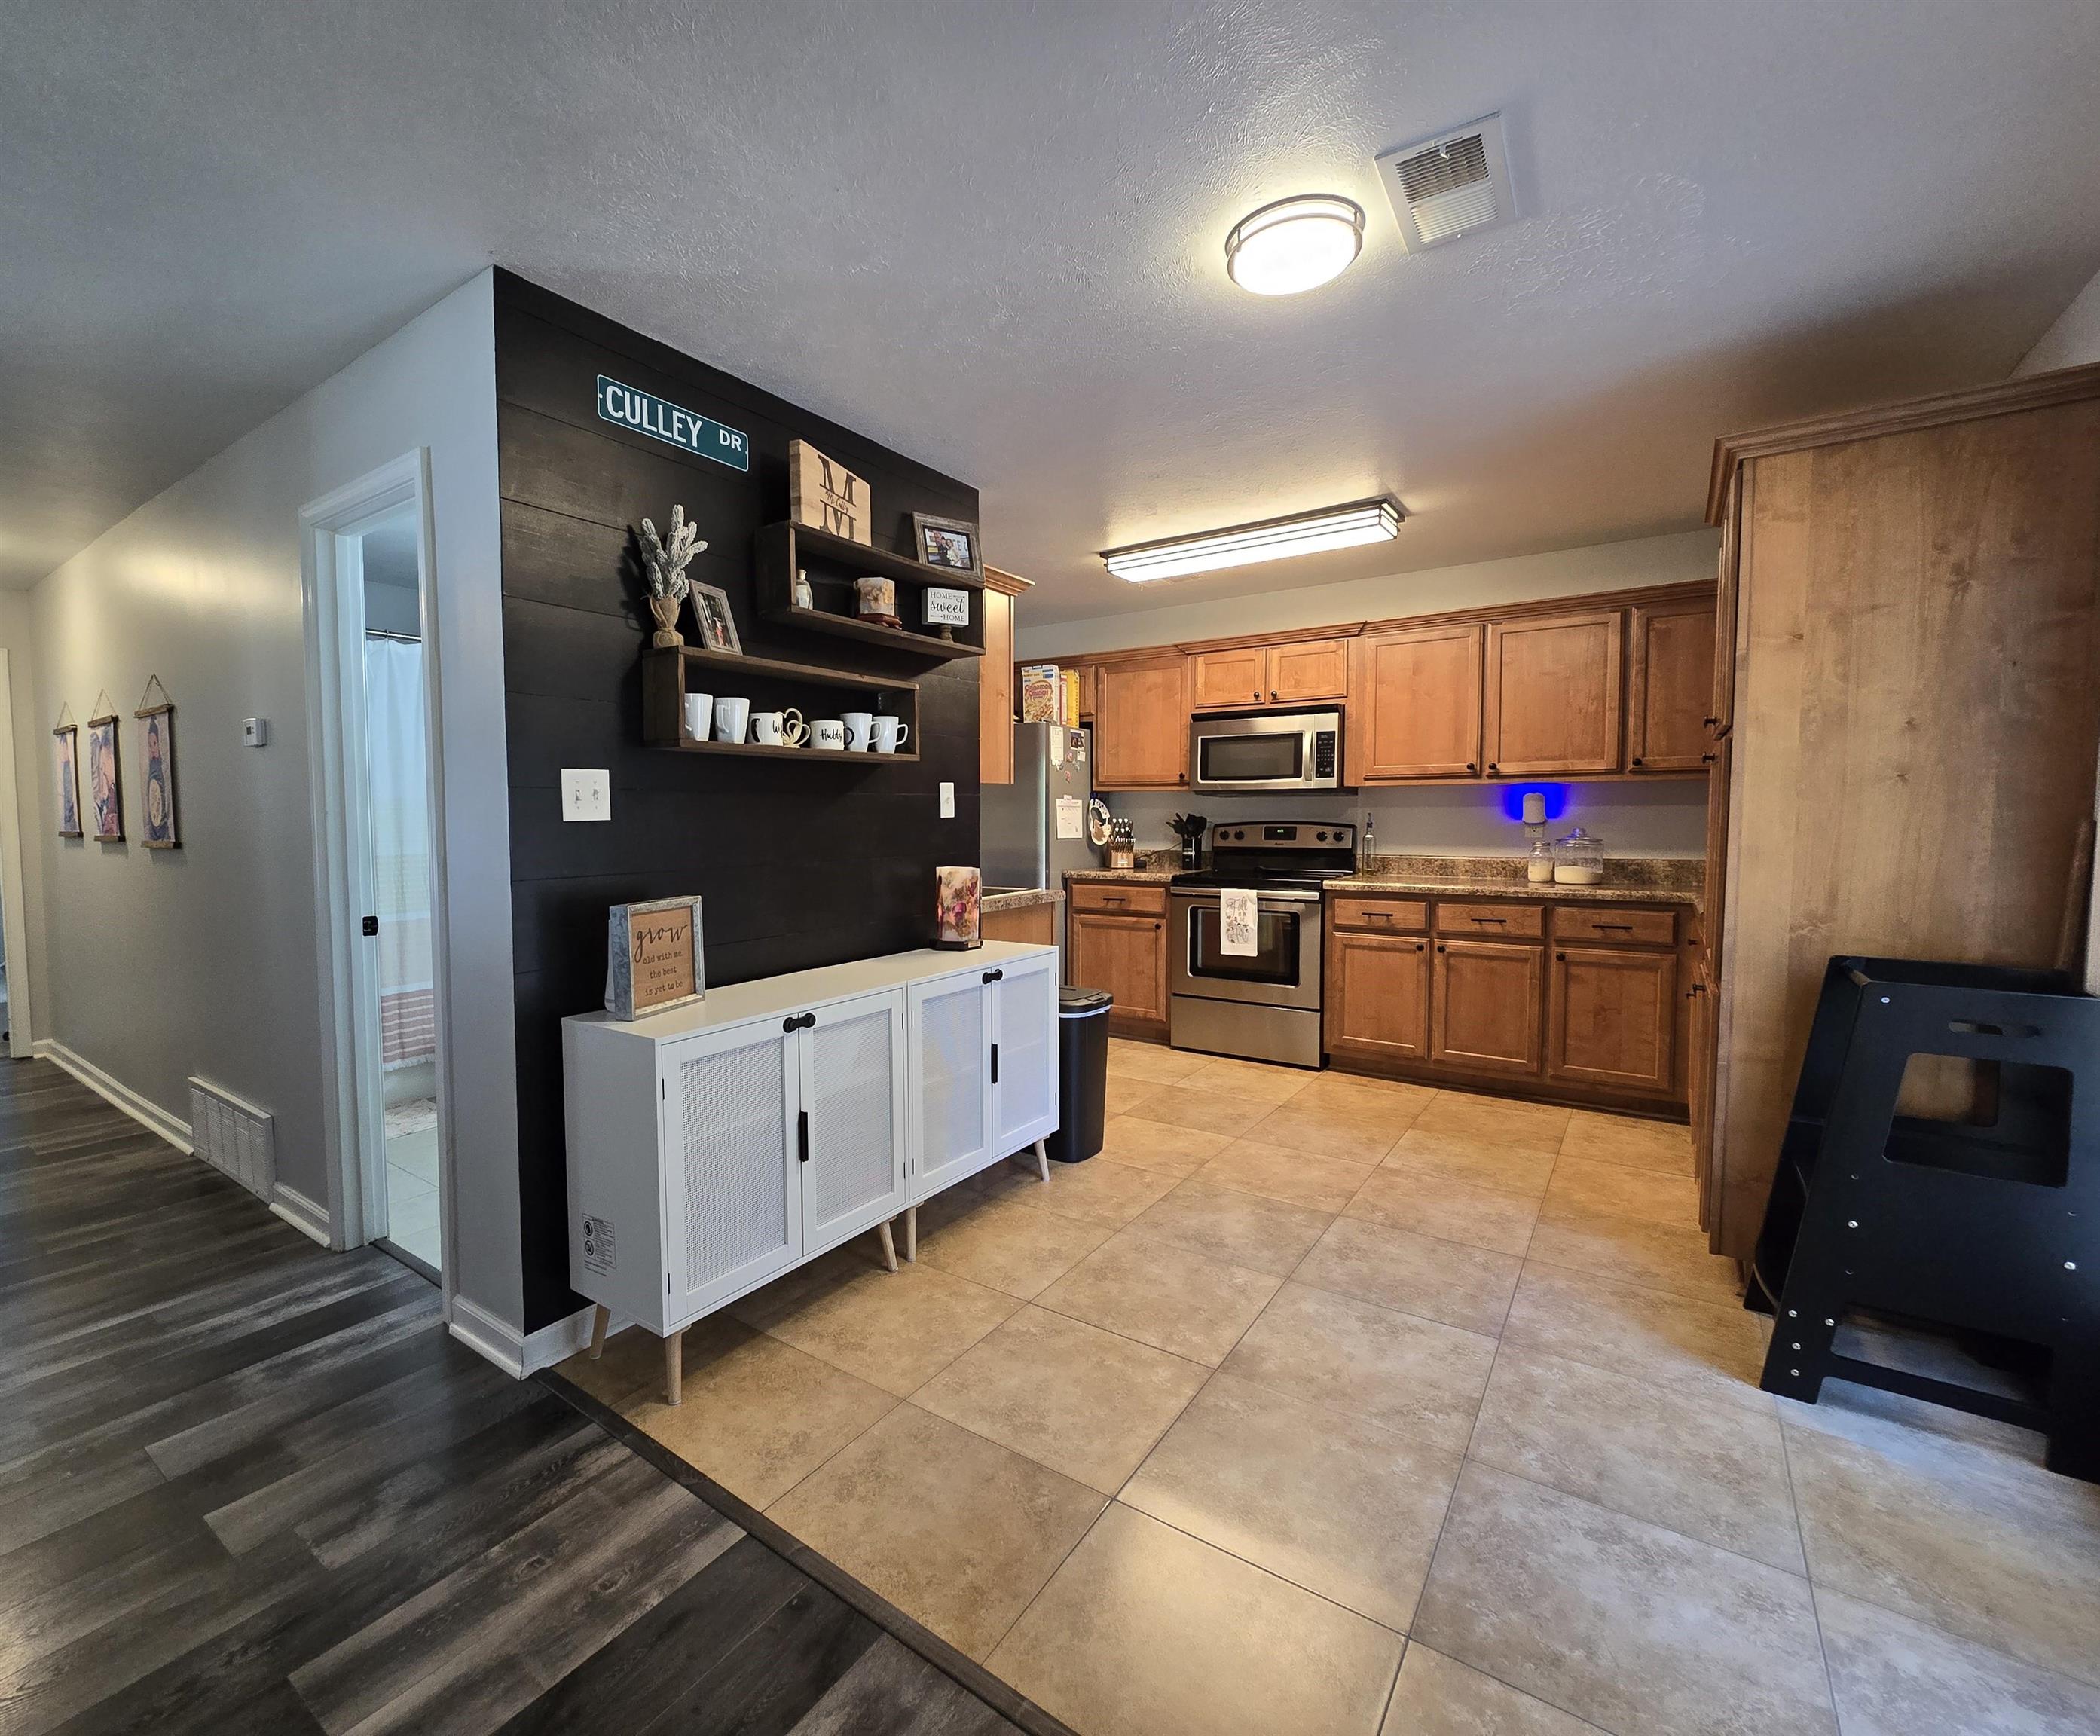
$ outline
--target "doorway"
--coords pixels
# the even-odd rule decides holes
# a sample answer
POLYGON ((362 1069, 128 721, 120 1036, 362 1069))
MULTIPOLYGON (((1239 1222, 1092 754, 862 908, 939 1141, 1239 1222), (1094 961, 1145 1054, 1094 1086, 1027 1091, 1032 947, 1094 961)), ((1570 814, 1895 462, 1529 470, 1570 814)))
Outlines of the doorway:
POLYGON ((334 1240, 345 1247, 373 1242, 439 1284, 445 1284, 449 1226, 441 972, 443 933, 437 769, 431 753, 436 707, 430 637, 435 615, 425 480, 420 453, 306 509, 309 658, 313 698, 317 883, 324 905, 324 1006, 335 1064, 325 1085, 338 1162, 331 1168, 334 1240))

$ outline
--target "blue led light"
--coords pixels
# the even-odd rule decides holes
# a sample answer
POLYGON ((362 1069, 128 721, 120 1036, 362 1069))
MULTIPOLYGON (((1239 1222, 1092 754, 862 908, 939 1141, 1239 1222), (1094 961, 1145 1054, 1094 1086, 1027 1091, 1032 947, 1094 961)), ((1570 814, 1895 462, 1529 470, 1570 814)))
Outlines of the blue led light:
POLYGON ((1558 783, 1511 783, 1501 786, 1499 794, 1502 808, 1507 819, 1521 823, 1523 817, 1523 799, 1526 794, 1534 792, 1543 795, 1547 822, 1559 822, 1568 809, 1568 785, 1558 783))

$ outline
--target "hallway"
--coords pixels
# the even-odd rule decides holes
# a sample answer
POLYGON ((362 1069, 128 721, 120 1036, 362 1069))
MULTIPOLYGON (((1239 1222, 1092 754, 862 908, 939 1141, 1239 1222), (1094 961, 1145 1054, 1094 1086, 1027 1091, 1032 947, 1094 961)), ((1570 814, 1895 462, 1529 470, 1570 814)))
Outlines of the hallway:
POLYGON ((56 1731, 269 1732, 720 1729, 991 1736, 1014 1726, 823 1588, 532 1381, 514 1381, 448 1338, 435 1288, 381 1253, 326 1254, 202 1163, 179 1153, 41 1060, 0 1071, 0 1736, 56 1731))

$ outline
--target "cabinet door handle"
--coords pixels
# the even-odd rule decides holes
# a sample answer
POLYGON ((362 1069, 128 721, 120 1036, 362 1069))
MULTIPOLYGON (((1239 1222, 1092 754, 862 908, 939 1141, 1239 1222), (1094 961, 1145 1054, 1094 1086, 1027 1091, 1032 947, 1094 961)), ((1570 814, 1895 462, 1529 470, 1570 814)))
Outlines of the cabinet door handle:
POLYGON ((800 1022, 801 1028, 807 1029, 814 1028, 818 1023, 818 1016, 812 1011, 801 1016, 800 1022))
POLYGON ((1702 754, 1701 757, 1702 764, 1712 764, 1717 759, 1717 755, 1710 751, 1702 754))
POLYGON ((999 1045, 995 1042, 990 1045, 990 1082, 996 1086, 999 1080, 999 1045))
POLYGON ((1707 716, 1702 719, 1702 725, 1710 729, 1718 726, 1719 720, 1716 716, 1707 716))
POLYGON ((1415 950, 1418 954, 1426 950, 1426 943, 1418 941, 1415 945, 1415 950))
POLYGON ((1498 762, 1489 762, 1488 768, 1491 772, 1499 770, 1498 762))
POLYGON ((807 1110, 798 1111, 797 1122, 798 1161, 805 1164, 810 1161, 809 1113, 807 1110))
POLYGON ((1644 763, 1643 758, 1639 756, 1634 756, 1630 763, 1635 766, 1639 766, 1644 763))
POLYGON ((801 1020, 798 1016, 788 1016, 783 1021, 783 1032, 792 1033, 801 1028, 801 1020))
POLYGON ((1566 955, 1564 952, 1556 952, 1555 956, 1556 960, 1560 962, 1565 962, 1566 955))
POLYGON ((1277 690, 1271 689, 1269 695, 1270 701, 1274 703, 1278 698, 1278 693, 1277 690))
POLYGON ((995 968, 983 972, 982 978, 983 983, 989 984, 1003 980, 1003 968, 995 968))
POLYGON ((1479 769, 1477 762, 1467 762, 1466 769, 1468 773, 1476 773, 1479 769))

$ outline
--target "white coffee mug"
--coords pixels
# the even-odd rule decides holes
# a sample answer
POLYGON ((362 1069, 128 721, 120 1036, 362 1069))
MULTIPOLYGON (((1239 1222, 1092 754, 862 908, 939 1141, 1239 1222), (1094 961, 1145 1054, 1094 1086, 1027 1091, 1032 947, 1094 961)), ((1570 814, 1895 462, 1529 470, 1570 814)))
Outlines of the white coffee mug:
POLYGON ((871 730, 874 720, 873 714, 865 712, 847 712, 841 715, 846 734, 846 747, 853 751, 867 751, 871 746, 871 730))
POLYGON ((781 738, 781 713, 775 712, 754 712, 750 717, 750 735, 752 742, 765 745, 779 745, 781 738))
POLYGON ((820 720, 811 725, 811 745, 818 751, 840 751, 845 747, 845 727, 840 720, 820 720))
POLYGON ((746 740, 751 707, 748 698, 736 697, 721 697, 715 701, 714 712, 717 740, 741 743, 746 740))
POLYGON ((713 697, 705 694, 687 694, 684 701, 686 734, 691 740, 703 742, 709 739, 712 715, 713 697))
POLYGON ((884 754, 893 754, 907 741, 910 734, 909 726, 896 717, 885 715, 877 716, 874 720, 874 751, 884 754))

